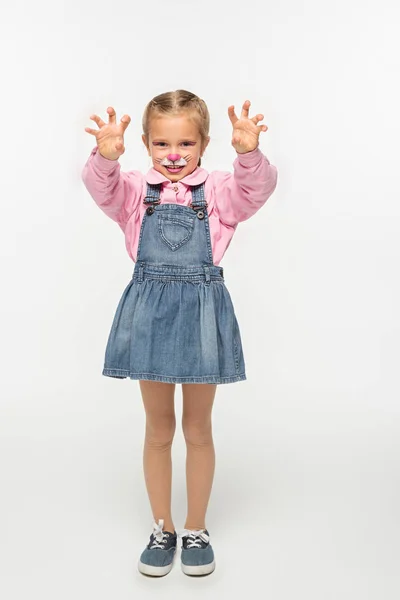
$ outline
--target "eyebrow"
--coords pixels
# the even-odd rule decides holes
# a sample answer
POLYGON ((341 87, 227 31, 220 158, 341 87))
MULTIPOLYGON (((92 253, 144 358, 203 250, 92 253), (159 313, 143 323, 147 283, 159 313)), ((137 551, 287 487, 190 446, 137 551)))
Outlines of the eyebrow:
MULTIPOLYGON (((188 138, 183 138, 178 141, 180 142, 191 142, 196 143, 196 140, 188 138)), ((152 140, 153 142, 162 141, 167 141, 166 138, 157 137, 152 140)))

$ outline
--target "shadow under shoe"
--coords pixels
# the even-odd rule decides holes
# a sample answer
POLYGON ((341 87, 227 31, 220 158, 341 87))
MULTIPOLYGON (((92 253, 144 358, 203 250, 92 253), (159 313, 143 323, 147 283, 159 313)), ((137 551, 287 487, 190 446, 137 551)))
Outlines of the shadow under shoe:
POLYGON ((152 576, 163 576, 167 574, 171 571, 173 565, 173 561, 177 546, 177 532, 173 532, 163 531, 164 519, 159 519, 158 524, 153 523, 153 530, 148 544, 141 554, 138 564, 138 569, 142 574, 152 576))

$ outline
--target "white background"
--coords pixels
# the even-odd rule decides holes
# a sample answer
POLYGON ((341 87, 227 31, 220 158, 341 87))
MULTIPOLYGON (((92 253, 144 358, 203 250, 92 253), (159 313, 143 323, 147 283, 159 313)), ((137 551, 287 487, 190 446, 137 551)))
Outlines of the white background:
MULTIPOLYGON (((400 486, 399 410, 400 250, 399 118, 400 12, 397 2, 292 0, 274 2, 195 1, 110 2, 85 0, 65 2, 40 1, 7 3, 0 21, 1 79, 1 258, 0 595, 7 600, 39 597, 43 600, 162 598, 242 598, 244 594, 275 600, 394 600, 400 596, 399 516, 400 486), (231 170, 234 157, 227 107, 252 100, 251 115, 262 112, 269 130, 261 135, 260 147, 279 171, 278 187, 262 210, 239 227, 222 262, 242 333, 248 381, 218 388, 213 417, 217 465, 207 520, 218 568, 208 578, 192 579, 180 572, 179 553, 172 574, 158 580, 140 576, 135 566, 151 532, 152 518, 142 471, 144 412, 137 382, 108 379, 101 375, 105 346, 115 307, 133 269, 121 230, 96 207, 81 181, 81 172, 95 141, 83 128, 96 125, 88 118, 94 112, 105 118, 107 105, 131 116, 121 168, 146 171, 151 165, 141 139, 141 118, 146 103, 157 93, 180 88, 191 90, 207 101, 211 115, 211 141, 202 164, 208 170, 231 170)), ((176 386, 177 431, 173 449, 173 516, 177 529, 184 526, 186 504, 184 470, 185 450, 180 424, 181 388, 176 386)))

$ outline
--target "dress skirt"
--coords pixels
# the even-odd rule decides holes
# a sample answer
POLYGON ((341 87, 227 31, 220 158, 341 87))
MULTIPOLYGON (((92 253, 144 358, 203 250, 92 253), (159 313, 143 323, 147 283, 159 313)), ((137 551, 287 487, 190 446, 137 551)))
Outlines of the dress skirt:
POLYGON ((172 383, 206 383, 221 384, 246 380, 244 359, 239 328, 230 295, 225 285, 222 270, 219 266, 188 267, 136 264, 132 278, 126 287, 118 304, 106 347, 103 375, 111 377, 150 380, 172 383))

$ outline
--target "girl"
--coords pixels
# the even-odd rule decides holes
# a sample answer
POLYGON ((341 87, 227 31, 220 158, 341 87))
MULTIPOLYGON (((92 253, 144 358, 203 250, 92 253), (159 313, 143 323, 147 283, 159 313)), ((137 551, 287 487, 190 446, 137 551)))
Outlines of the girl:
POLYGON ((209 113, 205 102, 185 89, 158 95, 149 102, 144 111, 142 139, 154 166, 144 175, 138 171, 121 172, 118 160, 125 150, 124 133, 131 120, 127 114, 117 123, 115 109, 108 107, 108 124, 95 114, 90 117, 99 129, 84 128, 97 142, 84 168, 82 176, 85 186, 99 207, 124 231, 127 250, 135 264, 132 277, 118 304, 107 343, 103 373, 106 377, 138 379, 146 416, 146 427, 143 461, 145 480, 154 519, 150 541, 142 553, 138 564, 139 572, 159 577, 170 572, 177 545, 177 535, 171 515, 171 449, 176 425, 174 407, 175 384, 182 384, 183 406, 182 426, 187 448, 186 467, 188 512, 184 529, 179 534, 182 539, 181 565, 184 573, 191 575, 211 574, 216 565, 205 518, 214 475, 215 457, 212 434, 211 414, 217 385, 245 380, 245 366, 239 329, 230 295, 225 285, 223 270, 219 265, 239 222, 245 221, 263 206, 276 187, 277 170, 258 148, 260 133, 269 127, 257 124, 265 118, 261 113, 249 118, 250 101, 245 101, 239 119, 232 105, 227 110, 233 127, 232 144, 237 153, 233 173, 217 171, 210 173, 200 167, 203 154, 209 142, 209 113))

